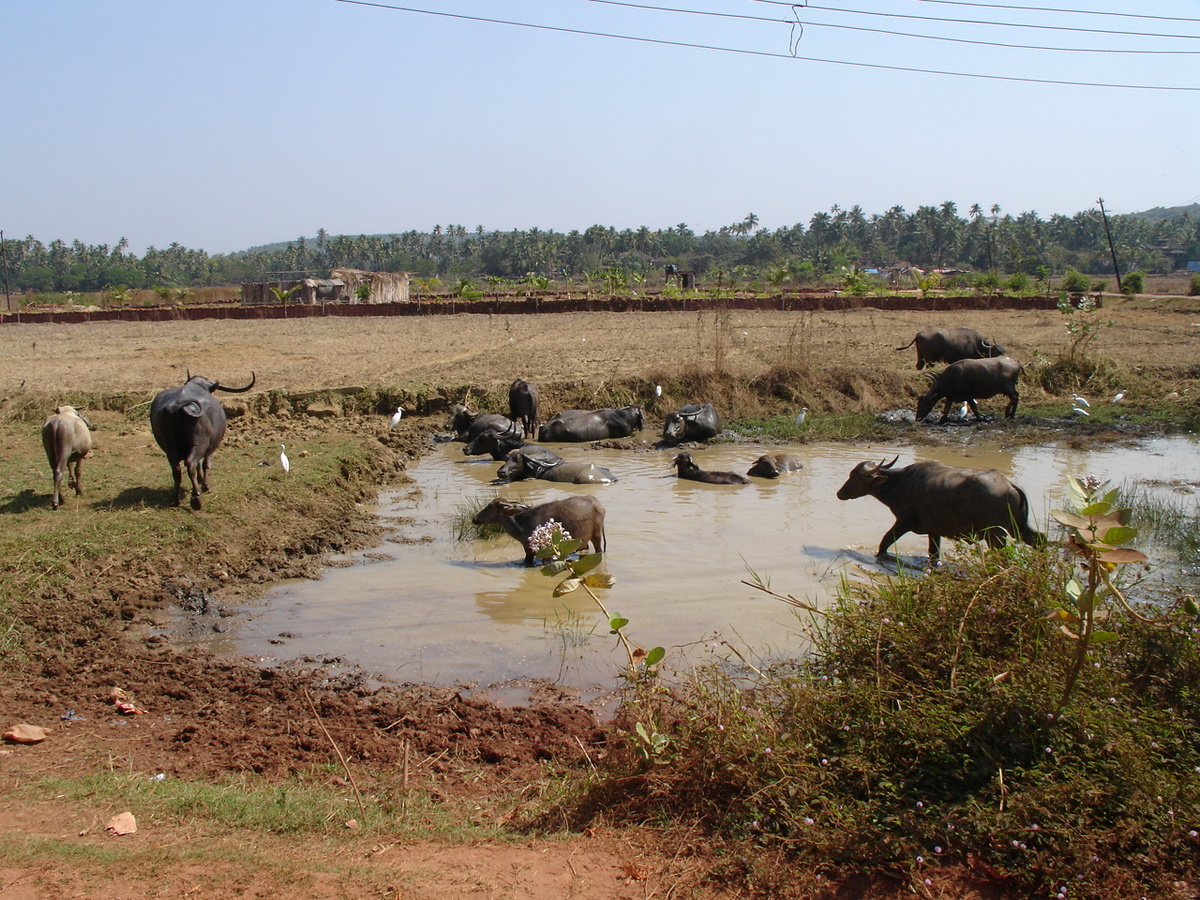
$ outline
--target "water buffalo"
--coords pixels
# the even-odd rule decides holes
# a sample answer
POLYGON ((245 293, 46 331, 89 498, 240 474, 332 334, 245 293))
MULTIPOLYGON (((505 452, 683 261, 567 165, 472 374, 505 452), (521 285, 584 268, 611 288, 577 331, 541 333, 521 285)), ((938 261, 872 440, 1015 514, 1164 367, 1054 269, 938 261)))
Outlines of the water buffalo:
POLYGON ((644 413, 641 407, 628 406, 617 409, 608 408, 593 410, 566 410, 555 415, 539 429, 539 441, 582 442, 627 437, 644 428, 644 413))
POLYGON ((471 456, 487 454, 497 461, 505 459, 511 450, 525 446, 525 442, 519 433, 485 431, 463 446, 463 454, 471 456))
POLYGON ((498 478, 514 481, 532 478, 556 482, 582 484, 604 484, 616 482, 617 478, 606 468, 591 463, 577 462, 566 462, 555 454, 532 445, 510 451, 504 463, 498 470, 498 478))
POLYGON ((593 552, 606 552, 605 524, 605 510, 602 504, 592 496, 576 496, 564 499, 551 501, 532 507, 502 498, 495 499, 474 516, 473 523, 477 525, 491 524, 500 526, 507 533, 521 543, 525 551, 524 565, 534 565, 534 553, 538 548, 530 542, 536 529, 552 520, 560 524, 571 537, 591 546, 593 552))
POLYGON ((227 387, 199 376, 189 376, 183 386, 165 389, 156 395, 150 406, 150 425, 156 441, 167 456, 174 479, 174 506, 180 503, 181 465, 185 465, 192 485, 191 502, 192 509, 201 510, 200 492, 208 492, 208 477, 209 461, 226 433, 227 416, 213 393, 218 390, 236 393, 248 392, 256 383, 253 371, 251 381, 247 386, 237 388, 227 387))
POLYGON ((850 500, 869 495, 884 503, 897 519, 882 538, 877 553, 880 558, 903 535, 909 532, 928 535, 929 561, 936 566, 939 559, 941 538, 973 540, 984 539, 993 548, 1004 546, 1010 533, 1016 533, 1023 542, 1032 546, 1043 544, 1046 539, 1029 525, 1029 499, 1022 489, 1013 484, 1000 472, 950 467, 932 460, 894 469, 895 460, 877 464, 867 461, 857 465, 837 493, 838 500, 850 500))
POLYGON ((949 329, 930 327, 919 332, 909 344, 895 349, 899 351, 906 350, 915 343, 917 347, 917 369, 939 362, 952 363, 962 359, 978 359, 996 357, 1005 355, 1006 351, 1001 345, 983 337, 977 332, 968 328, 959 328, 949 329))
POLYGON ((517 378, 509 388, 509 418, 516 422, 520 422, 525 438, 531 438, 535 436, 538 422, 539 410, 539 391, 536 385, 517 378))
POLYGON ((710 402, 703 405, 688 403, 677 411, 670 412, 666 419, 663 432, 663 440, 672 443, 687 441, 706 441, 720 433, 722 428, 720 416, 710 402))
POLYGON ((681 452, 671 461, 676 470, 679 478, 710 484, 749 484, 748 478, 737 473, 724 471, 709 471, 701 470, 688 452, 681 452))
POLYGON ((516 435, 520 433, 518 423, 500 414, 479 412, 471 412, 464 404, 455 404, 451 409, 451 417, 446 427, 456 435, 455 440, 469 443, 482 434, 492 432, 516 435))
POLYGON ((766 454, 759 457, 747 472, 749 476, 769 478, 777 478, 782 474, 803 469, 802 463, 786 454, 778 454, 772 455, 766 454))
POLYGON ((975 401, 1002 394, 1009 398, 1004 414, 1007 419, 1015 416, 1019 400, 1017 382, 1021 369, 1020 364, 1010 357, 1003 356, 989 359, 963 359, 951 364, 939 374, 925 373, 931 384, 929 390, 917 400, 916 421, 924 420, 940 399, 945 401, 940 424, 946 422, 952 404, 966 401, 977 421, 982 420, 975 401))
POLYGON ((68 478, 68 482, 78 495, 82 495, 80 473, 82 460, 90 453, 92 446, 89 421, 72 406, 59 406, 45 421, 42 427, 42 441, 50 466, 53 480, 52 509, 57 509, 61 502, 61 484, 64 473, 68 478))

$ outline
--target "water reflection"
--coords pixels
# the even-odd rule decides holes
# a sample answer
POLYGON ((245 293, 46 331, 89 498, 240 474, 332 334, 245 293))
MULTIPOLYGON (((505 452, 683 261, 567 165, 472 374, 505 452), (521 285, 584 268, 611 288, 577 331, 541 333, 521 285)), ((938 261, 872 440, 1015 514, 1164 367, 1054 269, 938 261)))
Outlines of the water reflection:
MULTIPOLYGON (((219 637, 222 650, 275 659, 339 656, 390 679, 455 683, 545 677, 577 685, 613 682, 624 661, 601 615, 583 591, 552 598, 555 581, 521 565, 522 547, 506 535, 478 543, 453 540, 453 519, 499 495, 533 503, 577 493, 593 493, 606 506, 608 549, 603 567, 617 582, 603 597, 608 609, 629 619, 628 633, 642 645, 679 648, 728 639, 749 657, 802 652, 806 616, 741 582, 755 572, 779 592, 818 606, 828 603, 840 579, 874 567, 873 550, 893 520, 889 510, 872 498, 841 502, 833 495, 857 462, 900 456, 897 467, 922 459, 1002 471, 1030 495, 1035 527, 1050 534, 1048 510, 1068 505, 1065 477, 1087 473, 1193 499, 1200 481, 1200 458, 1193 440, 1174 438, 1088 451, 1056 447, 1001 448, 994 446, 919 447, 821 445, 769 448, 796 456, 805 468, 772 481, 756 479, 748 486, 707 485, 677 480, 671 472, 672 451, 589 450, 572 444, 553 447, 567 459, 584 459, 612 469, 621 479, 613 485, 568 485, 531 481, 497 487, 492 484, 499 462, 464 458, 460 443, 440 444, 409 470, 414 483, 380 498, 380 514, 398 528, 371 563, 328 570, 320 581, 284 585, 272 591, 219 637)), ((692 453, 702 468, 744 472, 766 447, 722 444, 692 453)), ((919 559, 926 551, 926 537, 907 534, 894 548, 897 554, 919 559)), ((678 663, 685 654, 677 648, 667 658, 678 663)), ((957 545, 944 542, 951 558, 957 545)))

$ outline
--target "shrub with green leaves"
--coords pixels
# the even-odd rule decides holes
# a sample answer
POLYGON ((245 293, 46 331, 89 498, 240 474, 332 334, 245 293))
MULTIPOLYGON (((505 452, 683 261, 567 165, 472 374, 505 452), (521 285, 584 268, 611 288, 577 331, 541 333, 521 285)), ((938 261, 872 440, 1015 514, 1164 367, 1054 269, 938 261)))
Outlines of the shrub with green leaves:
POLYGON ((1138 271, 1133 271, 1126 274, 1121 283, 1121 289, 1123 293, 1130 295, 1143 293, 1145 285, 1145 273, 1138 271))
POLYGON ((1086 293, 1089 287, 1089 281, 1088 276, 1073 269, 1068 269, 1064 274, 1059 284, 1059 289, 1068 293, 1086 293))

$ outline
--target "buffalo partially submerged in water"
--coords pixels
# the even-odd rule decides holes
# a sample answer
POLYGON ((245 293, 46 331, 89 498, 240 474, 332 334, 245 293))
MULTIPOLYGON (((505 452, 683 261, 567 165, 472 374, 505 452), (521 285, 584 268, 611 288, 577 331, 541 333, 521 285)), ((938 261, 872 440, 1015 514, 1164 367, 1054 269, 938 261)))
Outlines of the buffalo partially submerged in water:
POLYGON ((672 443, 687 441, 707 441, 721 432, 722 428, 720 416, 710 402, 702 405, 688 403, 679 409, 668 414, 664 425, 663 440, 672 443))
POLYGON ((992 548, 1004 546, 1008 537, 1013 534, 1028 545, 1037 546, 1045 542, 1044 536, 1034 530, 1029 523, 1030 506, 1026 493, 998 471, 950 467, 934 461, 923 461, 896 470, 894 460, 885 464, 865 461, 857 465, 837 493, 838 500, 849 500, 870 495, 886 505, 897 519, 880 541, 877 556, 884 557, 889 549, 900 537, 909 532, 928 535, 929 561, 936 566, 939 559, 941 537, 963 540, 986 540, 992 548))
POLYGON ((629 406, 618 409, 608 408, 593 410, 566 410, 555 415, 539 429, 539 440, 557 442, 581 442, 628 437, 644 428, 644 412, 641 407, 629 406))
POLYGON ((702 470, 694 461, 687 451, 679 453, 671 462, 676 469, 679 478, 710 484, 749 484, 748 478, 737 473, 724 471, 710 471, 702 470))
POLYGON ((173 503, 178 506, 181 500, 181 466, 185 466, 192 486, 191 505, 193 509, 201 509, 200 493, 209 491, 208 472, 210 458, 221 442, 226 431, 227 416, 213 392, 220 390, 232 393, 242 393, 250 390, 256 382, 253 371, 250 383, 244 387, 232 388, 199 376, 189 376, 184 385, 163 390, 153 399, 150 409, 150 423, 155 440, 167 456, 174 480, 173 503))
POLYGON ((747 472, 749 476, 769 478, 777 478, 782 474, 803 469, 803 464, 789 455, 783 454, 764 454, 758 458, 747 472))
POLYGON ((520 422, 525 438, 532 438, 536 435, 539 413, 539 390, 535 384, 519 379, 515 379, 510 387, 509 394, 509 418, 515 422, 520 422))
POLYGON ((72 406, 60 406, 45 421, 42 427, 42 441, 52 473, 53 484, 52 509, 57 509, 61 503, 61 484, 64 474, 77 495, 82 495, 81 478, 81 462, 92 450, 90 422, 72 406))
POLYGON ((470 443, 482 434, 490 432, 503 434, 520 435, 520 426, 507 417, 494 413, 472 412, 463 404, 455 404, 451 409, 451 417, 447 424, 447 429, 455 433, 455 440, 470 443))
POLYGON ((932 327, 920 331, 909 344, 894 349, 904 351, 915 343, 917 347, 917 369, 939 362, 952 363, 962 359, 979 359, 1003 356, 1007 353, 1003 346, 983 337, 977 332, 968 328, 955 328, 951 329, 932 327))
POLYGON ((534 445, 527 445, 511 451, 497 473, 499 478, 515 481, 531 478, 556 482, 582 484, 603 484, 612 483, 618 480, 609 469, 590 463, 565 461, 556 454, 534 445))
POLYGON ((487 454, 497 461, 504 460, 511 450, 526 446, 524 439, 518 433, 485 431, 464 446, 463 453, 469 456, 487 454))
POLYGON ((1017 384, 1021 369, 1020 363, 1006 356, 988 359, 964 359, 950 365, 938 375, 926 373, 931 382, 930 389, 917 401, 916 420, 920 421, 928 415, 939 401, 944 399, 945 403, 939 425, 947 420, 952 404, 966 401, 977 421, 982 420, 975 401, 1002 394, 1010 399, 1004 414, 1007 419, 1015 416, 1019 400, 1017 384))
POLYGON ((473 523, 477 525, 491 524, 500 526, 507 533, 521 543, 525 551, 524 565, 533 565, 536 548, 531 541, 535 531, 552 520, 558 523, 571 537, 591 546, 594 552, 606 552, 605 521, 605 509, 597 499, 591 496, 576 496, 548 502, 532 507, 502 498, 495 499, 474 516, 473 523))

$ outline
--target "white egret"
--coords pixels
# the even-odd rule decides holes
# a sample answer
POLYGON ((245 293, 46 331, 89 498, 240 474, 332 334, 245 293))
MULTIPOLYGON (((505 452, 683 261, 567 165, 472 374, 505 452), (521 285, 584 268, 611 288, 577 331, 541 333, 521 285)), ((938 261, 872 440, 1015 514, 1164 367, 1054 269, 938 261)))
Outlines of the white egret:
POLYGON ((401 420, 403 415, 403 410, 402 406, 398 406, 390 421, 390 427, 393 428, 397 426, 401 420))
POLYGON ((803 425, 806 419, 808 411, 808 407, 803 407, 795 418, 795 424, 798 428, 803 425))
POLYGON ((281 443, 280 463, 285 473, 286 474, 290 473, 290 462, 285 450, 285 445, 281 443))
POLYGON ((1125 391, 1120 391, 1113 397, 1112 401, 1113 405, 1119 403, 1125 396, 1125 391))
POLYGON ((1090 408, 1090 404, 1088 400, 1083 397, 1078 395, 1074 395, 1072 399, 1074 404, 1079 407, 1090 408))
POLYGON ((1073 407, 1072 410, 1076 415, 1082 415, 1080 416, 1090 417, 1090 414, 1087 410, 1080 407, 1073 407))
POLYGON ((661 385, 655 385, 654 392, 656 397, 661 397, 662 393, 662 389, 661 385))

